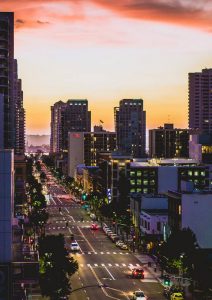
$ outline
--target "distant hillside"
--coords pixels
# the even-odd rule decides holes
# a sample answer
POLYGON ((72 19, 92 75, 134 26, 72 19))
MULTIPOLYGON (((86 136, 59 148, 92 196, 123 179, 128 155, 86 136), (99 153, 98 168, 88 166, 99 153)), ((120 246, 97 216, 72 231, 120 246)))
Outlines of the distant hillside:
POLYGON ((35 146, 39 146, 45 144, 45 145, 49 145, 50 143, 50 135, 27 135, 26 139, 29 146, 31 145, 35 146))

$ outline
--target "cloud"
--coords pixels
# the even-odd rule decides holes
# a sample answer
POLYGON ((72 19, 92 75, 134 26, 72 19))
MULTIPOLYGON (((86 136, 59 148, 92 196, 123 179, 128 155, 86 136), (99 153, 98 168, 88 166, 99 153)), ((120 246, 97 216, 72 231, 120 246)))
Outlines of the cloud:
MULTIPOLYGON (((166 23, 187 27, 191 27, 203 30, 209 32, 212 30, 212 5, 211 0, 114 0, 54 0, 12 0, 8 1, 3 1, 1 4, 3 11, 15 9, 17 20, 25 20, 25 23, 17 22, 15 23, 20 27, 38 27, 39 25, 60 22, 85 22, 89 17, 84 10, 91 5, 92 9, 95 10, 95 6, 116 14, 124 18, 129 18, 144 21, 148 21, 166 23), (40 21, 42 17, 46 21, 40 21)), ((93 18, 98 18, 97 14, 93 18)))
POLYGON ((212 27, 212 6, 210 0, 168 0, 119 0, 115 1, 101 0, 92 0, 97 4, 127 18, 133 18, 141 20, 145 20, 150 21, 167 23, 189 27, 193 27, 201 29, 208 31, 211 31, 212 27))
POLYGON ((37 20, 37 23, 42 25, 49 24, 49 22, 45 21, 43 21, 37 20))
POLYGON ((16 19, 15 23, 16 22, 17 23, 24 24, 25 23, 23 19, 16 19))

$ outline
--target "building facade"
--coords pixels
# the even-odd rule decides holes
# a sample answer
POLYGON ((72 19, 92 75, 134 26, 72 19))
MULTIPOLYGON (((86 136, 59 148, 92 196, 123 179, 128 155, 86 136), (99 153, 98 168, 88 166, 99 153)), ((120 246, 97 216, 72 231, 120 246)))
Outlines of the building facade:
POLYGON ((68 176, 74 177, 76 167, 80 164, 85 164, 85 166, 97 166, 98 153, 103 151, 107 151, 111 152, 116 150, 116 134, 113 132, 99 131, 101 132, 69 132, 68 160, 68 176))
POLYGON ((11 12, 0 12, 0 92, 3 96, 3 103, 1 104, 2 108, 1 116, 3 119, 3 127, 2 148, 6 148, 8 149, 15 148, 15 104, 13 95, 14 85, 14 80, 13 82, 14 74, 14 28, 14 14, 11 12))
POLYGON ((68 100, 66 103, 59 101, 54 104, 51 108, 51 127, 50 148, 50 152, 53 153, 68 152, 68 132, 90 132, 91 128, 91 113, 88 109, 88 100, 68 100))
POLYGON ((117 134, 117 143, 118 151, 123 155, 131 155, 129 156, 140 158, 145 156, 146 144, 146 113, 143 109, 143 99, 124 99, 119 102, 119 107, 114 107, 115 130, 117 134))
POLYGON ((22 84, 22 80, 18 78, 18 67, 17 60, 14 60, 14 71, 13 75, 14 75, 13 79, 14 85, 14 92, 13 94, 15 106, 15 122, 16 126, 15 127, 15 153, 17 154, 24 155, 25 151, 25 110, 23 106, 23 97, 22 84))
POLYGON ((13 237, 12 228, 14 212, 14 150, 0 150, 0 209, 0 263, 6 263, 11 262, 13 257, 12 252, 12 245, 13 237))
POLYGON ((180 129, 174 128, 174 124, 164 124, 164 127, 160 127, 156 129, 153 129, 149 130, 149 156, 151 157, 164 158, 185 157, 185 158, 189 157, 189 130, 187 129, 180 129))
POLYGON ((169 189, 170 190, 176 190, 178 191, 182 189, 182 181, 187 182, 193 182, 193 189, 200 189, 209 188, 210 184, 209 179, 209 166, 195 164, 188 160, 183 160, 184 164, 183 164, 181 159, 181 164, 176 165, 172 159, 172 166, 170 160, 170 165, 164 165, 166 164, 159 165, 155 165, 150 161, 149 163, 137 162, 132 162, 130 165, 130 193, 155 194, 167 193, 169 189))
POLYGON ((180 229, 185 228, 189 228, 193 231, 196 236, 198 244, 200 248, 206 249, 212 248, 212 233, 210 229, 212 225, 212 221, 211 217, 212 211, 212 200, 211 202, 212 195, 212 191, 205 191, 191 192, 181 193, 173 191, 168 191, 168 223, 170 228, 176 228, 180 229))
POLYGON ((212 74, 212 69, 203 69, 202 72, 188 73, 189 83, 189 99, 188 97, 189 103, 189 128, 194 129, 198 129, 202 133, 211 135, 212 131, 212 74))

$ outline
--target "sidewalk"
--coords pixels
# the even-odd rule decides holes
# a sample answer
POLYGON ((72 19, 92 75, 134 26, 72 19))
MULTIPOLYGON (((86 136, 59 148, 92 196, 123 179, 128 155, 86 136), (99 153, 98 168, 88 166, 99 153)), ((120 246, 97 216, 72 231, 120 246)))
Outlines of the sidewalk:
POLYGON ((161 277, 161 272, 159 268, 159 265, 157 265, 156 260, 155 260, 150 256, 146 254, 142 254, 138 252, 136 252, 132 254, 144 265, 144 269, 147 269, 150 274, 156 279, 157 279, 157 281, 163 285, 163 279, 161 277))
MULTIPOLYGON (((161 271, 159 266, 156 261, 156 257, 155 259, 151 256, 146 254, 142 254, 138 252, 133 253, 133 254, 144 266, 144 270, 146 269, 161 285, 165 287, 163 280, 163 278, 161 278, 161 271)), ((197 298, 193 296, 192 295, 192 294, 187 290, 185 297, 186 300, 197 300, 197 298)), ((163 273, 166 274, 168 273, 163 273)))

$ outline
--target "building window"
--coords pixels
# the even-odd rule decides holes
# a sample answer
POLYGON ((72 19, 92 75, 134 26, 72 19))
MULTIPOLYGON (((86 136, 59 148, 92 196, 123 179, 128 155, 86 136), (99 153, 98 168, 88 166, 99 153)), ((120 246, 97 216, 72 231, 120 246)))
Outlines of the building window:
POLYGON ((157 231, 159 231, 160 233, 161 229, 161 222, 157 222, 157 231))
POLYGON ((148 221, 147 225, 147 229, 150 230, 150 223, 148 221))
POLYGON ((136 192, 139 192, 137 193, 141 192, 141 188, 137 188, 136 192))
POLYGON ((137 185, 141 185, 142 181, 139 179, 137 179, 137 185))
POLYGON ((148 180, 144 180, 143 183, 143 185, 148 185, 148 180))
POLYGON ((201 171, 201 176, 205 176, 205 171, 201 171))
POLYGON ((131 171, 130 174, 131 177, 134 177, 135 175, 135 171, 131 171))
POLYGON ((197 171, 195 171, 194 174, 194 176, 199 176, 199 172, 197 171))
POLYGON ((131 189, 130 190, 131 193, 135 192, 135 188, 133 188, 131 189))
POLYGON ((137 177, 141 177, 142 173, 141 171, 137 171, 137 177))
POLYGON ((135 180, 130 180, 130 184, 133 185, 135 185, 135 180))

